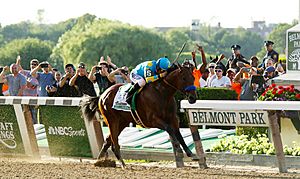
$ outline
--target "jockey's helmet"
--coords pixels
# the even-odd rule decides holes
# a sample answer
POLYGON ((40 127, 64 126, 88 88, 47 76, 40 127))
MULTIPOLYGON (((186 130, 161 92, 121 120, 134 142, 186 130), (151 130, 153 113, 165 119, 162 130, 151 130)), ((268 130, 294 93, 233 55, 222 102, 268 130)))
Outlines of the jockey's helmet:
POLYGON ((171 65, 171 64, 168 58, 162 57, 164 58, 159 58, 157 61, 157 67, 159 67, 159 69, 163 70, 167 70, 171 65))

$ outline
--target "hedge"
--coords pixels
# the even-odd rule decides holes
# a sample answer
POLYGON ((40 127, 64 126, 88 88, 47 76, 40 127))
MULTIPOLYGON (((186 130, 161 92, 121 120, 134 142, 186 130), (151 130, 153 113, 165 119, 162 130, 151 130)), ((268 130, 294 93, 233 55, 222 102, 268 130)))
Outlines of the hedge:
MULTIPOLYGON (((200 100, 237 100, 237 93, 233 90, 226 88, 197 88, 196 92, 197 94, 197 99, 200 100)), ((177 114, 180 120, 180 127, 189 127, 188 123, 188 119, 186 113, 181 113, 179 109, 180 109, 180 101, 186 98, 185 97, 184 95, 180 93, 176 93, 175 96, 175 98, 177 102, 178 110, 177 114)))

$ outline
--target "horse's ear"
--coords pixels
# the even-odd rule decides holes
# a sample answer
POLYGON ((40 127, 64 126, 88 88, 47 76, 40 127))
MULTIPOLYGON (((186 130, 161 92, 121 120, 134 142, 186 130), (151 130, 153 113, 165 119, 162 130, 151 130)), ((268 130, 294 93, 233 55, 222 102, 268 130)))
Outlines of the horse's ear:
POLYGON ((210 59, 212 62, 213 59, 210 55, 210 59))
POLYGON ((218 56, 216 54, 216 60, 218 60, 218 56))

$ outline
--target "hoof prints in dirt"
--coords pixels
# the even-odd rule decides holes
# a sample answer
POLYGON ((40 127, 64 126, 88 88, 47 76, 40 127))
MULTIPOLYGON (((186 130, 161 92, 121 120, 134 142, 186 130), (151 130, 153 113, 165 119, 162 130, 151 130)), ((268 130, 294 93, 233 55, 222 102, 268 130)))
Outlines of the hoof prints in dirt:
POLYGON ((93 166, 100 167, 111 167, 115 168, 116 166, 116 162, 113 160, 99 160, 93 164, 95 165, 93 166))

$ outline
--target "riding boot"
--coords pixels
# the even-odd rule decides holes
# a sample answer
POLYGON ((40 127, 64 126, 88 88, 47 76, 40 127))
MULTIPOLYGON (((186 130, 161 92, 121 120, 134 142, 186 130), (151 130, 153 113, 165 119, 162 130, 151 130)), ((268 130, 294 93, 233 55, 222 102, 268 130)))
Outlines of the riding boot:
POLYGON ((134 93, 140 89, 140 87, 138 83, 137 83, 133 85, 129 90, 127 96, 126 101, 130 106, 131 104, 131 103, 134 93))

